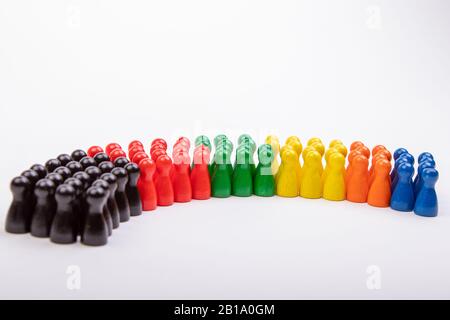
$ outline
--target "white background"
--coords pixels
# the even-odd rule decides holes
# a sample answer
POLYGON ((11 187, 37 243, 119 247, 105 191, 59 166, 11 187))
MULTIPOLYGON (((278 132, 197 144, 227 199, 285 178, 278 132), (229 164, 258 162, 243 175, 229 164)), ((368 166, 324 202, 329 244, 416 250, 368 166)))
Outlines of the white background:
POLYGON ((235 142, 239 133, 250 133, 259 144, 271 132, 283 139, 292 134, 300 136, 304 143, 312 136, 320 136, 326 143, 340 137, 348 145, 357 138, 371 147, 380 143, 393 150, 401 145, 417 156, 422 150, 434 153, 441 175, 438 185, 440 217, 432 219, 347 202, 333 203, 324 200, 236 198, 179 204, 137 217, 115 231, 107 247, 91 248, 80 245, 59 246, 42 239, 0 232, 0 298, 95 298, 207 299, 394 298, 450 298, 449 154, 448 147, 450 111, 450 5, 448 1, 379 1, 293 1, 231 0, 105 1, 30 1, 3 0, 0 4, 0 90, 2 157, 0 177, 0 219, 2 225, 11 200, 9 180, 31 165, 72 150, 115 141, 125 145, 136 137, 148 145, 153 138, 162 136, 172 144, 178 136, 227 134, 235 142), (68 290, 66 269, 73 264, 81 269, 81 290, 68 290), (370 290, 366 284, 370 265, 380 271, 381 290, 370 290))

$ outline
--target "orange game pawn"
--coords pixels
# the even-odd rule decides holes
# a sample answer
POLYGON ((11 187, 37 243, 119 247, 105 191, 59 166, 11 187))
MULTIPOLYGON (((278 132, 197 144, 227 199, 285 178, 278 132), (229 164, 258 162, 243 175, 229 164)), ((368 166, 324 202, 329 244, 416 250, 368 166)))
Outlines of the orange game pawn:
POLYGON ((379 207, 390 207, 391 191, 391 183, 390 179, 391 163, 385 159, 381 159, 376 162, 373 177, 373 181, 370 187, 368 197, 368 204, 372 206, 379 207))
POLYGON ((369 189, 369 183, 368 166, 369 162, 367 158, 363 155, 358 155, 353 159, 352 166, 352 174, 347 183, 347 200, 358 203, 363 203, 367 202, 368 195, 369 189))

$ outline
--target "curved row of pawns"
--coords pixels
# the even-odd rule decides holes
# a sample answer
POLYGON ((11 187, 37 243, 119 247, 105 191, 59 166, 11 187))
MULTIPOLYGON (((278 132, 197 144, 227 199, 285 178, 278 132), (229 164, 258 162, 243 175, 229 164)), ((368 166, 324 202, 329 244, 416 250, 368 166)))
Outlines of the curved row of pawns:
POLYGON ((437 216, 437 199, 434 187, 438 178, 435 161, 430 153, 420 154, 418 174, 414 180, 414 157, 401 147, 394 153, 395 165, 391 172, 391 154, 384 146, 378 145, 371 151, 361 142, 353 142, 348 155, 349 163, 345 169, 345 161, 348 151, 340 140, 331 141, 328 151, 319 138, 310 139, 305 149, 296 136, 289 137, 281 150, 279 140, 274 136, 268 136, 265 144, 256 149, 256 144, 248 134, 239 137, 234 167, 231 162, 233 144, 224 134, 214 138, 215 154, 210 162, 211 144, 206 136, 196 137, 192 163, 189 155, 190 141, 184 137, 179 138, 173 148, 172 158, 167 155, 167 143, 162 139, 156 139, 152 142, 149 157, 140 141, 132 141, 128 147, 128 155, 117 142, 108 144, 104 150, 98 146, 90 147, 87 152, 76 150, 70 155, 62 154, 42 165, 36 164, 11 181, 13 200, 8 212, 6 222, 6 232, 19 234, 28 233, 41 238, 49 237, 52 242, 64 244, 75 243, 79 235, 83 244, 95 246, 105 245, 113 230, 132 216, 177 202, 188 202, 193 199, 204 200, 212 197, 249 196, 253 194, 266 197, 276 195, 287 197, 323 198, 335 201, 346 200, 382 207, 389 207, 401 211, 413 211, 420 216, 437 216), (252 155, 257 151, 259 163, 255 165, 252 155), (369 170, 369 159, 372 153, 372 165, 369 170), (323 155, 326 161, 326 168, 322 164, 323 155), (299 159, 303 157, 303 168, 299 159), (278 161, 279 153, 281 158, 281 165, 278 161))

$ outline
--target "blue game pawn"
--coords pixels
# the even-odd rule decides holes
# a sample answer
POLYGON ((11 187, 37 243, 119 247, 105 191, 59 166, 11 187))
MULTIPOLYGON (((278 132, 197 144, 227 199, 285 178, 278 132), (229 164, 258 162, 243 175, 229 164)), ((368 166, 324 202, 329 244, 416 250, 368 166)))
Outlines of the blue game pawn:
POLYGON ((432 168, 425 168, 422 174, 423 185, 417 197, 414 212, 418 215, 426 217, 436 217, 438 214, 438 202, 437 195, 435 190, 435 186, 439 178, 439 174, 437 170, 432 168))
POLYGON ((429 159, 434 160, 434 158, 432 154, 428 152, 424 152, 420 154, 418 158, 418 162, 420 163, 424 161, 424 160, 428 160, 429 159))
POLYGON ((416 196, 417 196, 421 189, 423 185, 423 181, 422 176, 423 171, 428 168, 434 169, 436 166, 436 164, 433 159, 429 161, 421 162, 418 168, 418 172, 414 182, 414 191, 416 196))
POLYGON ((414 156, 408 153, 403 153, 398 159, 397 161, 400 161, 402 159, 406 159, 408 163, 412 164, 413 165, 415 164, 415 160, 414 156))
MULTIPOLYGON (((410 155, 408 151, 404 148, 398 148, 394 153, 394 158, 395 162, 394 166, 390 175, 391 181, 392 186, 394 182, 395 181, 397 172, 398 166, 397 162, 400 160, 403 155, 409 155, 410 155)), ((409 160, 411 158, 408 156, 407 156, 409 160)))
POLYGON ((412 165, 414 165, 414 158, 412 155, 405 153, 401 155, 395 163, 394 168, 391 174, 391 180, 392 190, 394 190, 398 182, 398 172, 397 174, 398 168, 399 166, 404 163, 408 163, 412 165))
POLYGON ((391 198, 391 208, 395 210, 400 211, 408 212, 414 209, 415 202, 415 198, 412 178, 414 174, 414 166, 407 162, 404 162, 399 165, 397 172, 398 181, 391 198))
POLYGON ((405 153, 409 153, 407 149, 403 148, 400 148, 395 151, 393 156, 395 161, 397 161, 397 160, 401 155, 405 153))

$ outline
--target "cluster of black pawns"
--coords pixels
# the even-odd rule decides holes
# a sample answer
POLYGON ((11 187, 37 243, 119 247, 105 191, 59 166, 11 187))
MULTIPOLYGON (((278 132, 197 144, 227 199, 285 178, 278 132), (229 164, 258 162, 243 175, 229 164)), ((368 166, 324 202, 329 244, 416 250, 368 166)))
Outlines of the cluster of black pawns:
POLYGON ((8 212, 6 222, 6 231, 11 233, 22 234, 30 232, 33 236, 43 238, 49 237, 52 242, 62 244, 76 243, 79 235, 83 244, 94 246, 105 245, 113 230, 119 227, 120 223, 128 221, 131 216, 136 216, 142 213, 141 202, 137 185, 140 173, 138 165, 132 163, 125 157, 118 158, 112 163, 106 153, 98 153, 92 159, 82 150, 75 150, 71 155, 61 154, 55 159, 48 160, 44 165, 36 164, 11 181, 13 200, 8 212))

